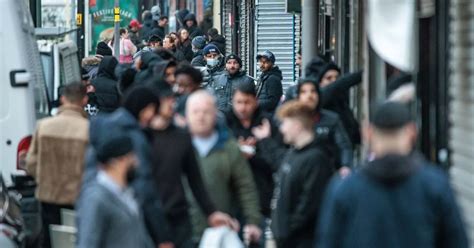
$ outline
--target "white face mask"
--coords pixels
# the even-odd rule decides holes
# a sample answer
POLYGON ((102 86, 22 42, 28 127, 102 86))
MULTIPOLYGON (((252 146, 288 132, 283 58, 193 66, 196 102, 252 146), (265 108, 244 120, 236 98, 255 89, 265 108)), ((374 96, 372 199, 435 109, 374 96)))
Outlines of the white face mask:
POLYGON ((213 67, 217 65, 218 65, 219 61, 218 59, 207 59, 206 62, 208 66, 213 67))

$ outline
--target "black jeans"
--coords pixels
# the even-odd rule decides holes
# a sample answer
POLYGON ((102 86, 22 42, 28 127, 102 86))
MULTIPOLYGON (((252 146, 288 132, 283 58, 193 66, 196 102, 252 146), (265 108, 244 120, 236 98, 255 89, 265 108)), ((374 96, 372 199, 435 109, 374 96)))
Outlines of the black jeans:
POLYGON ((43 231, 43 241, 41 247, 46 248, 50 248, 51 246, 50 234, 49 225, 53 224, 56 225, 60 225, 61 223, 61 212, 60 212, 62 208, 69 209, 73 209, 73 206, 67 205, 60 205, 42 202, 41 203, 41 211, 43 231))

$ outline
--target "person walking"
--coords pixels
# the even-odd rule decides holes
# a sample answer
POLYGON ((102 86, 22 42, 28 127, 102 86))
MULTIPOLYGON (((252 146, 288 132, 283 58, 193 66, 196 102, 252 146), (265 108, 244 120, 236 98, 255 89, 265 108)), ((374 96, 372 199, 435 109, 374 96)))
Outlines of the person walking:
MULTIPOLYGON (((259 205, 257 191, 248 163, 241 154, 237 143, 225 126, 217 122, 217 110, 214 96, 210 93, 204 90, 200 90, 193 93, 188 99, 186 109, 186 117, 193 144, 197 154, 200 170, 203 176, 204 182, 212 200, 215 203, 218 210, 236 217, 237 211, 242 213, 245 225, 243 229, 245 230, 249 241, 259 241, 262 232, 259 226, 262 220, 259 210, 259 205)), ((206 226, 206 220, 199 208, 196 207, 195 200, 192 200, 192 207, 190 211, 192 218, 196 240, 199 240, 203 233, 206 226)), ((234 226, 238 232, 238 226, 234 226)))
POLYGON ((117 88, 117 78, 115 74, 115 69, 118 64, 117 58, 110 56, 105 56, 101 61, 99 65, 98 74, 96 78, 91 81, 91 83, 94 88, 94 92, 91 92, 91 96, 95 99, 97 108, 100 113, 108 113, 112 112, 119 107, 120 101, 119 94, 117 88))
POLYGON ((178 38, 180 42, 180 46, 179 48, 182 52, 184 55, 185 59, 189 62, 191 62, 193 58, 194 55, 192 49, 192 41, 189 36, 189 32, 184 28, 183 28, 178 31, 178 38))
POLYGON ((72 83, 64 87, 60 98, 61 104, 57 116, 43 119, 38 122, 27 157, 26 167, 28 174, 34 178, 37 184, 35 196, 41 202, 41 213, 43 225, 43 247, 51 247, 50 238, 49 225, 54 224, 58 225, 61 223, 60 214, 60 210, 63 208, 73 209, 77 197, 79 193, 81 180, 84 168, 84 156, 89 140, 89 123, 87 119, 87 115, 83 109, 87 102, 86 87, 80 83, 72 83))
POLYGON ((223 112, 227 111, 231 108, 232 104, 232 97, 235 89, 239 84, 243 84, 248 83, 254 84, 254 80, 243 71, 241 69, 242 65, 242 61, 238 55, 234 54, 229 54, 225 59, 225 72, 216 76, 212 81, 212 85, 210 85, 217 99, 218 109, 223 112))
POLYGON ((151 248, 155 247, 146 230, 142 212, 138 202, 130 185, 130 178, 137 166, 137 160, 134 152, 134 147, 133 140, 125 134, 118 133, 106 138, 97 150, 98 172, 96 176, 87 188, 85 189, 79 202, 78 220, 77 247, 82 248, 135 247, 151 248))
POLYGON ((318 238, 316 246, 321 248, 342 247, 452 247, 466 248, 469 246, 465 227, 448 178, 444 172, 426 160, 418 153, 414 151, 417 137, 416 125, 408 108, 401 103, 387 102, 376 108, 370 119, 370 124, 364 128, 364 139, 369 147, 373 160, 367 162, 357 171, 341 181, 333 181, 328 189, 324 202, 319 220, 318 238))
POLYGON ((193 58, 191 62, 192 67, 193 66, 200 67, 205 67, 206 65, 206 61, 204 58, 203 49, 206 45, 206 41, 204 37, 202 36, 198 36, 192 39, 192 44, 193 58))
MULTIPOLYGON (((272 212, 271 228, 278 247, 285 248, 285 247, 308 248, 313 247, 316 225, 314 221, 318 216, 326 186, 332 175, 332 166, 323 149, 323 145, 318 141, 317 136, 313 129, 313 109, 306 104, 293 100, 282 105, 277 112, 277 116, 281 123, 279 128, 285 143, 291 146, 286 152, 282 159, 275 161, 279 166, 274 197, 274 208, 272 212)), ((271 127, 267 120, 260 126, 253 129, 253 133, 258 140, 267 139, 271 134, 271 127)), ((261 145, 260 148, 267 154, 276 152, 269 146, 261 145)))
POLYGON ((267 50, 257 55, 256 59, 259 63, 260 70, 262 72, 258 80, 257 87, 257 94, 259 105, 262 110, 273 114, 278 104, 283 93, 282 82, 282 73, 280 69, 275 64, 275 57, 272 52, 267 50))

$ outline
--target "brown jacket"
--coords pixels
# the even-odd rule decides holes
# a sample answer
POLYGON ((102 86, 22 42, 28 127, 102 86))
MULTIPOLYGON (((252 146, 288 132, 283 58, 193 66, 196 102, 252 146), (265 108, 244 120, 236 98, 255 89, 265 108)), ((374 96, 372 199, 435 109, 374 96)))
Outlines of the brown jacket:
POLYGON ((36 196, 40 201, 60 205, 73 205, 79 192, 84 165, 84 158, 89 136, 89 123, 86 117, 86 113, 80 107, 70 106, 60 108, 57 116, 44 119, 39 121, 27 157, 27 172, 34 177, 37 183, 36 196))

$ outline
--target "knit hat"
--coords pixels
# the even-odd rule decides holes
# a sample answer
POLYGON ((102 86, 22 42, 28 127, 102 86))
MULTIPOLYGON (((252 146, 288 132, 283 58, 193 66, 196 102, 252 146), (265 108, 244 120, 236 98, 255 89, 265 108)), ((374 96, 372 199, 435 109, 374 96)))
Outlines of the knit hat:
POLYGON ((372 114, 370 122, 377 128, 385 130, 396 130, 400 128, 413 121, 412 116, 408 107, 401 103, 397 102, 393 102, 389 101, 382 104, 378 106, 372 114))
POLYGON ((275 59, 276 60, 274 55, 271 51, 267 50, 266 51, 259 53, 256 57, 257 61, 258 60, 261 58, 265 58, 273 63, 275 63, 275 59))
POLYGON ((210 54, 212 52, 216 53, 221 54, 220 50, 213 44, 209 44, 205 46, 203 50, 203 54, 206 55, 210 54))
POLYGON ((199 36, 195 37, 192 41, 192 45, 198 49, 203 49, 206 45, 206 39, 202 36, 199 36))
POLYGON ((103 163, 107 163, 109 160, 123 156, 133 151, 133 141, 129 136, 119 133, 111 135, 105 135, 104 137, 106 140, 101 143, 98 147, 96 153, 97 151, 97 158, 99 162, 103 163))
POLYGON ((111 48, 104 42, 102 41, 98 43, 96 49, 96 53, 97 55, 108 56, 112 56, 112 52, 111 48))
POLYGON ((129 90, 126 94, 123 100, 122 104, 124 108, 128 110, 137 120, 141 111, 150 104, 154 104, 159 108, 160 101, 158 93, 153 88, 142 86, 138 86, 129 90))
POLYGON ((160 42, 161 44, 162 40, 161 37, 155 34, 152 34, 148 39, 148 43, 154 42, 152 43, 160 42))
POLYGON ((228 54, 230 55, 226 56, 225 61, 226 64, 228 60, 233 59, 237 60, 237 62, 238 62, 240 66, 242 66, 242 62, 241 58, 237 55, 232 53, 233 54, 228 54))

